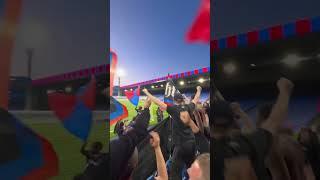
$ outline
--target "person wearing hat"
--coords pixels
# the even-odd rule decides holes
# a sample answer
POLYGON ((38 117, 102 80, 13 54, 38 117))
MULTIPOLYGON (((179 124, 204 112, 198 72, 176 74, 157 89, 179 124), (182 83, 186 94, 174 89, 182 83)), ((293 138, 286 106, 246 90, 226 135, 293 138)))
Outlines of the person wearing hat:
POLYGON ((195 126, 191 126, 190 123, 194 124, 191 118, 191 112, 194 112, 195 106, 198 102, 200 98, 202 88, 198 85, 197 91, 194 97, 191 102, 187 104, 183 95, 177 92, 174 96, 174 105, 169 106, 162 101, 151 94, 145 88, 143 91, 148 97, 153 102, 157 105, 163 110, 166 110, 172 119, 173 137, 172 136, 173 146, 172 162, 169 179, 176 180, 182 180, 182 171, 185 165, 186 165, 188 169, 194 160, 195 156, 196 147, 194 131, 199 131, 195 126))

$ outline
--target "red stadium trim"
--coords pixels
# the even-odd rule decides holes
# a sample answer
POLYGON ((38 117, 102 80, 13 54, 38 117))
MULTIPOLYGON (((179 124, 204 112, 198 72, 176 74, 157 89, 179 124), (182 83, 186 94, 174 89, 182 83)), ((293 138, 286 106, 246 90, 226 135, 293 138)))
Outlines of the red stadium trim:
POLYGON ((138 83, 131 84, 129 85, 121 86, 122 90, 124 88, 128 88, 135 87, 141 85, 147 85, 156 82, 165 80, 169 78, 173 79, 177 79, 186 77, 194 75, 205 74, 203 73, 208 73, 210 72, 210 68, 208 67, 204 67, 206 68, 202 68, 191 71, 185 72, 169 75, 163 77, 157 78, 151 80, 145 81, 138 83))
POLYGON ((270 41, 277 40, 294 36, 300 36, 304 35, 308 33, 316 32, 320 32, 320 17, 316 17, 309 19, 302 19, 292 22, 280 25, 270 27, 259 30, 248 31, 250 32, 234 35, 219 39, 215 39, 210 42, 210 52, 231 48, 237 48, 239 47, 255 45, 259 43, 264 43, 270 41), (267 40, 261 35, 263 31, 267 31, 267 40), (293 27, 293 29, 290 28, 293 27), (241 39, 241 44, 240 42, 241 39))

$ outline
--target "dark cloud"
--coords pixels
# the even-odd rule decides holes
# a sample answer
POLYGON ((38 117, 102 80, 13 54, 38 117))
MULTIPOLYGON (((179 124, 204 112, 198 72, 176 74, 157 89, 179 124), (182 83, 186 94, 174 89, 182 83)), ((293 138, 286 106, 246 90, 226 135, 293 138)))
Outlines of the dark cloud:
POLYGON ((25 50, 30 47, 35 49, 32 76, 34 78, 46 76, 98 65, 107 63, 106 51, 109 47, 107 19, 107 1, 103 0, 96 0, 92 1, 82 0, 73 1, 57 0, 30 0, 24 1, 22 15, 16 39, 15 47, 13 55, 12 70, 12 75, 26 75, 27 70, 26 55, 25 50))

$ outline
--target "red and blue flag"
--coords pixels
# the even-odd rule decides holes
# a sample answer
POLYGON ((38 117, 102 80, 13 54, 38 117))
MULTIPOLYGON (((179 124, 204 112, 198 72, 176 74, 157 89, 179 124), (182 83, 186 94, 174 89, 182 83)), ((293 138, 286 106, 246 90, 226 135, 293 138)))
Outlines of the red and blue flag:
POLYGON ((198 42, 209 43, 210 41, 210 0, 202 0, 201 4, 200 9, 193 23, 188 31, 186 35, 186 41, 189 42, 193 43, 194 42, 198 42))
POLYGON ((93 77, 88 85, 84 88, 80 88, 76 95, 71 95, 57 92, 48 94, 48 100, 50 108, 51 108, 62 123, 65 128, 72 134, 84 141, 88 138, 91 127, 93 115, 93 110, 95 105, 96 93, 96 81, 94 77, 93 77))
POLYGON ((125 94, 127 98, 134 106, 138 106, 140 94, 140 87, 139 87, 133 91, 125 91, 125 94))
POLYGON ((115 52, 111 50, 110 51, 110 83, 109 81, 110 85, 110 96, 114 95, 113 94, 114 80, 114 78, 116 73, 117 63, 118 59, 117 61, 117 56, 115 52))
POLYGON ((110 100, 110 125, 112 125, 125 118, 128 116, 128 112, 127 108, 118 101, 113 97, 111 95, 110 100))
POLYGON ((57 155, 49 141, 44 138, 36 133, 26 126, 19 120, 4 109, 0 109, 0 136, 1 140, 0 142, 1 146, 0 155, 0 175, 1 179, 6 179, 10 180, 19 179, 25 180, 44 179, 48 179, 51 177, 58 175, 58 159, 57 155))

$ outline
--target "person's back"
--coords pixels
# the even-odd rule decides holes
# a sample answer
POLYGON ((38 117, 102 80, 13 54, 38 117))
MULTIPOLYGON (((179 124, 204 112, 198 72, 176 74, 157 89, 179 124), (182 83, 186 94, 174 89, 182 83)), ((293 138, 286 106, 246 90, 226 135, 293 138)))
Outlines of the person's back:
POLYGON ((185 118, 190 118, 189 111, 193 109, 194 109, 194 104, 190 104, 186 105, 176 105, 168 107, 167 110, 170 115, 172 118, 173 138, 173 144, 178 145, 184 142, 189 141, 195 141, 195 138, 193 133, 191 129, 185 124, 184 124, 182 119, 185 118))

